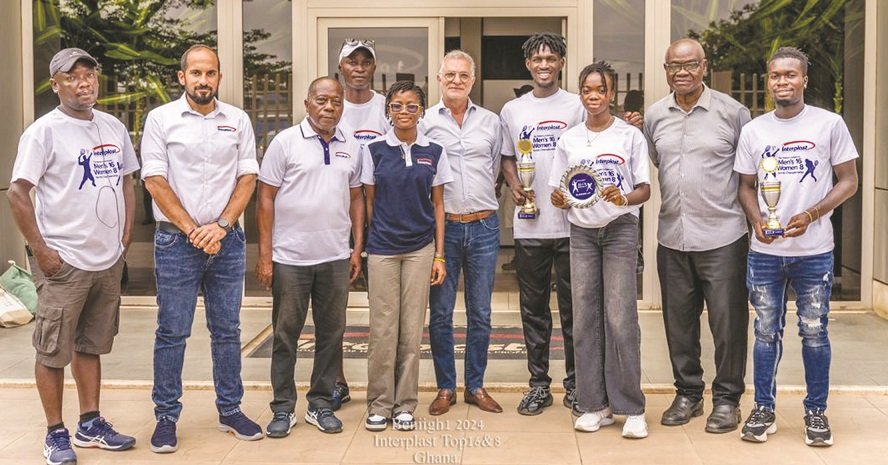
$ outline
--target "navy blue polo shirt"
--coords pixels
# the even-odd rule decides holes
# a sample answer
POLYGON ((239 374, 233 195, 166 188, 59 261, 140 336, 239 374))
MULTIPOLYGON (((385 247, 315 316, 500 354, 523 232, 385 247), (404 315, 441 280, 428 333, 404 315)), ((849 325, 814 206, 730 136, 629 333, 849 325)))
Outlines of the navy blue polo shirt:
POLYGON ((367 246, 367 253, 382 255, 395 255, 412 252, 421 249, 433 241, 435 228, 434 207, 431 198, 432 187, 444 184, 452 181, 450 166, 443 146, 419 133, 414 144, 409 146, 400 142, 391 129, 385 136, 379 137, 363 146, 361 157, 363 165, 361 180, 363 184, 375 186, 375 196, 367 246))

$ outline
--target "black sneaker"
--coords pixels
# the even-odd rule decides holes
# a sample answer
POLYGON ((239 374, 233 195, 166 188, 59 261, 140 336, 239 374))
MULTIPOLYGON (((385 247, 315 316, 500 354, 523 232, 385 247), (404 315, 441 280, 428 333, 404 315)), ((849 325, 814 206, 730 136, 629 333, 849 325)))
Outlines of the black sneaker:
POLYGON ((266 427, 266 436, 273 438, 282 438, 289 435, 293 426, 297 423, 296 415, 293 413, 282 411, 275 412, 272 419, 266 427))
POLYGON ((578 417, 582 416, 584 412, 580 410, 577 397, 577 389, 568 389, 565 393, 563 400, 563 404, 565 407, 570 409, 573 416, 578 417))
POLYGON ((150 451, 157 453, 171 453, 177 451, 176 422, 166 418, 161 418, 157 423, 154 431, 150 440, 150 451))
POLYGON ((306 422, 315 426, 321 431, 327 433, 338 433, 342 431, 342 422, 336 417, 331 409, 327 408, 313 408, 309 407, 304 417, 306 422))
POLYGON ((348 385, 344 383, 336 383, 334 388, 332 394, 331 398, 332 410, 335 411, 339 410, 343 404, 351 401, 350 392, 348 385))
POLYGON ((223 432, 231 432, 238 440, 252 441, 262 439, 264 436, 261 427, 250 419, 239 410, 234 413, 229 415, 220 415, 218 429, 223 432))
POLYGON ((553 405, 553 399, 549 387, 545 386, 533 386, 526 392, 517 409, 518 413, 523 415, 532 416, 542 413, 543 408, 553 405))
POLYGON ((772 410, 762 407, 756 406, 751 412, 744 425, 741 432, 741 439, 753 442, 766 442, 768 435, 776 433, 777 429, 775 421, 775 415, 772 410))
POLYGON ((823 411, 808 411, 804 417, 805 423, 805 443, 810 446, 821 447, 827 447, 833 445, 833 439, 828 420, 823 411))

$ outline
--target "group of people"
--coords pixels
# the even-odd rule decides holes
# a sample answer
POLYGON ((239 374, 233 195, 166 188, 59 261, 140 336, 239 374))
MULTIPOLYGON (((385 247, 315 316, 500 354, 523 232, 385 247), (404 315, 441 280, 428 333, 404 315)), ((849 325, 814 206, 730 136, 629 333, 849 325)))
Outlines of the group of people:
MULTIPOLYGON (((420 348, 426 311, 438 393, 428 408, 429 415, 445 415, 457 398, 453 316, 460 273, 464 275, 466 319, 464 401, 490 413, 503 410, 483 386, 491 328, 491 301, 499 244, 496 181, 501 170, 517 204, 533 201, 539 210, 535 217, 514 219, 515 260, 530 381, 517 413, 535 416, 553 404, 548 358, 553 328, 550 300, 553 267, 566 366, 563 405, 578 417, 574 428, 591 433, 625 415, 622 436, 641 439, 648 435, 641 379, 640 332, 636 303, 639 210, 651 196, 650 159, 657 168, 662 199, 658 231, 657 266, 662 288, 663 316, 677 395, 660 423, 679 426, 704 413, 700 321, 705 302, 715 347, 715 374, 706 432, 723 433, 738 429, 746 366, 748 300, 756 311, 754 361, 755 406, 742 426, 741 438, 762 443, 775 431, 775 396, 789 286, 796 292, 808 392, 804 402, 807 445, 833 444, 826 415, 830 354, 827 326, 833 270, 831 212, 857 190, 856 151, 841 116, 804 104, 808 57, 790 46, 778 49, 768 62, 768 89, 776 109, 753 120, 740 102, 703 84, 708 65, 701 44, 688 38, 676 41, 667 49, 664 67, 672 93, 640 113, 614 114, 615 72, 601 61, 581 69, 577 96, 558 86, 567 51, 563 36, 537 32, 524 43, 523 51, 533 90, 505 104, 499 116, 470 101, 476 67, 471 55, 457 49, 444 55, 437 75, 442 101, 428 108, 422 86, 399 80, 382 96, 371 89, 377 59, 374 41, 346 39, 338 53, 342 81, 322 76, 308 85, 304 120, 274 137, 259 167, 251 124, 245 112, 216 99, 221 73, 218 55, 206 45, 194 45, 183 54, 178 75, 183 97, 149 112, 141 142, 141 176, 154 201, 157 296, 153 398, 157 423, 149 443, 152 452, 174 452, 178 446, 176 426, 181 414, 183 360, 199 292, 203 292, 220 429, 244 440, 287 436, 297 420, 294 374, 298 341, 311 307, 316 343, 305 420, 327 434, 343 430, 334 412, 352 398, 343 372, 342 349, 349 284, 362 273, 362 251, 368 253, 369 338, 366 430, 416 428, 420 348), (240 410, 242 395, 239 313, 246 267, 244 233, 238 221, 257 185, 259 253, 255 276, 273 292, 272 419, 264 430, 240 410), (775 213, 787 222, 778 236, 764 218, 769 206, 757 191, 768 176, 783 189, 775 213), (580 168, 593 182, 595 201, 578 203, 562 185, 565 172, 580 168), (518 162, 530 153, 536 174, 531 186, 522 185, 518 162)), ((126 127, 94 107, 98 92, 98 61, 81 49, 64 49, 50 63, 51 84, 61 103, 23 133, 8 195, 15 218, 37 261, 39 304, 33 342, 36 351, 35 378, 48 423, 44 452, 48 465, 77 463, 61 413, 64 367, 71 363, 82 411, 72 442, 78 446, 124 451, 136 442, 99 415, 100 355, 110 352, 119 321, 120 278, 131 235, 134 212, 132 173, 140 169, 126 127), (81 171, 89 170, 92 184, 81 183, 81 171), (28 194, 36 187, 36 207, 28 194), (77 158, 90 152, 86 166, 77 158)))

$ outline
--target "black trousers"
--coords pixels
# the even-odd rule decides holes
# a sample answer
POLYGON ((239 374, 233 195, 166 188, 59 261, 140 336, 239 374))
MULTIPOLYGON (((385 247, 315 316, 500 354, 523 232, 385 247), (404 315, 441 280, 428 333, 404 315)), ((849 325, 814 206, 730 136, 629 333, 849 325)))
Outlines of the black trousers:
POLYGON ((274 397, 270 405, 272 412, 294 412, 296 401, 296 390, 294 376, 298 345, 308 312, 310 301, 315 329, 315 352, 310 388, 306 396, 309 406, 313 408, 331 408, 331 396, 340 367, 342 352, 342 338, 345 326, 349 281, 350 262, 346 259, 309 266, 295 266, 273 263, 273 278, 272 282, 273 310, 272 314, 273 340, 271 367, 271 379, 274 397))
POLYGON ((556 280, 558 306, 564 342, 564 349, 566 376, 563 382, 565 389, 575 389, 576 383, 572 330, 573 326, 573 318, 571 294, 569 237, 558 239, 517 239, 515 249, 515 263, 519 287, 520 309, 527 355, 531 386, 549 386, 552 380, 548 373, 549 369, 549 353, 552 328, 552 317, 550 305, 552 270, 554 265, 556 280))
POLYGON ((659 246, 657 251, 658 271, 662 292, 663 316, 669 353, 677 394, 687 396, 695 400, 701 400, 705 386, 701 362, 700 323, 704 301, 708 310, 709 326, 714 339, 716 373, 712 383, 713 405, 725 404, 738 405, 745 388, 744 379, 746 368, 749 311, 747 301, 746 272, 749 237, 745 235, 733 243, 710 251, 684 252, 659 246))

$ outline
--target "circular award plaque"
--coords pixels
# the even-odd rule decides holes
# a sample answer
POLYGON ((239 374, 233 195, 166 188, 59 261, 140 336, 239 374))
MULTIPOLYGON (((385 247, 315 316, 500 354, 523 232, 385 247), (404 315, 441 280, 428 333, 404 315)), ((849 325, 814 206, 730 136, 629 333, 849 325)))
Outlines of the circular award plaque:
POLYGON ((517 147, 520 154, 530 154, 533 150, 533 146, 532 142, 528 139, 522 139, 518 141, 517 147))
POLYGON ((586 164, 577 164, 568 169, 562 177, 561 181, 560 190, 566 199, 568 204, 574 208, 588 208, 595 204, 600 198, 599 194, 602 187, 601 180, 597 172, 590 166, 586 164))
POLYGON ((764 171, 768 174, 772 174, 777 172, 778 166, 778 161, 776 157, 770 157, 764 158, 761 162, 761 166, 764 171))

